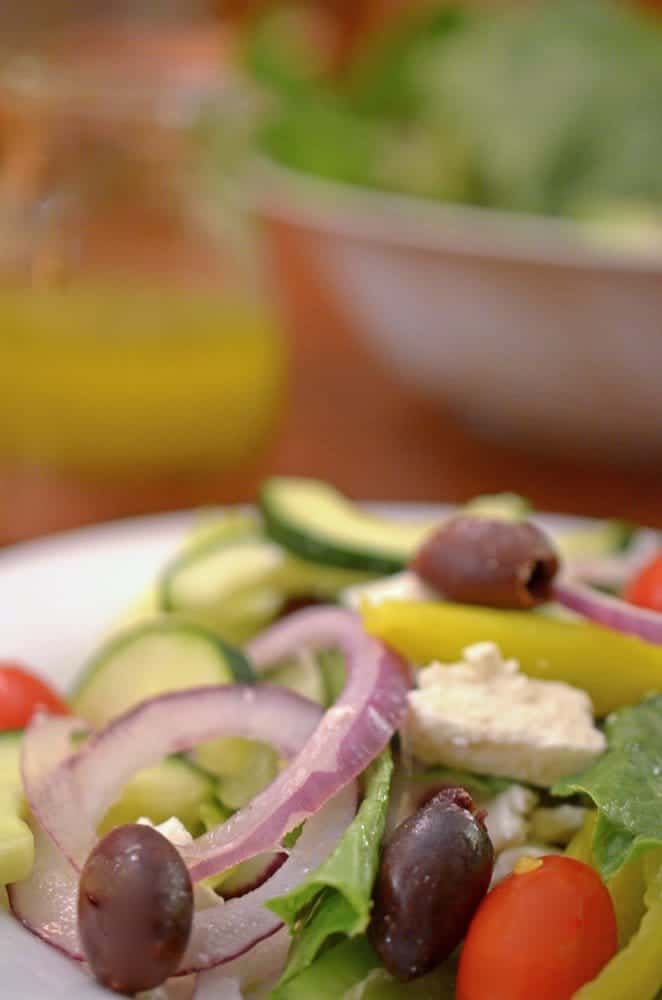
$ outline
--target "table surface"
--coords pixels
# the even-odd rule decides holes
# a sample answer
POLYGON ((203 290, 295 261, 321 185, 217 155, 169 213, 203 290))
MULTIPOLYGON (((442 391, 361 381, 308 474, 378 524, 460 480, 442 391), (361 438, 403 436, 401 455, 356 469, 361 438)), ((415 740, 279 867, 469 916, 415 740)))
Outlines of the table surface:
POLYGON ((539 509, 626 518, 634 522, 662 527, 662 469, 653 463, 638 468, 606 467, 521 453, 478 438, 437 407, 421 399, 409 388, 399 383, 358 340, 316 279, 296 243, 280 232, 277 256, 280 286, 289 305, 286 324, 292 344, 292 374, 287 407, 267 449, 249 465, 223 476, 174 476, 155 485, 91 485, 40 469, 0 468, 0 543, 4 544, 87 523, 146 512, 180 509, 207 503, 252 500, 261 479, 271 473, 307 475, 328 479, 354 498, 441 501, 462 501, 477 494, 507 490, 526 495, 539 509))

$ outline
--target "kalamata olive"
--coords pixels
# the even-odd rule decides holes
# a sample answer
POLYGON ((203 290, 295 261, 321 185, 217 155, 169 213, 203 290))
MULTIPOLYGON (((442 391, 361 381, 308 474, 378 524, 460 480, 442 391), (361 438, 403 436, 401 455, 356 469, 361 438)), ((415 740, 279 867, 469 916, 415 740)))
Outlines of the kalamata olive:
POLYGON ((84 952, 95 975, 102 984, 118 992, 131 994, 158 986, 176 971, 188 943, 193 915, 193 890, 187 869, 177 850, 160 832, 146 825, 134 824, 116 828, 99 842, 88 858, 81 875, 78 904, 79 927, 84 952))
POLYGON ((425 541, 413 560, 412 568, 423 580, 448 599, 457 602, 502 608, 525 609, 550 600, 553 580, 559 568, 558 556, 546 535, 535 525, 529 522, 511 522, 472 516, 457 516, 447 521, 425 541))
POLYGON ((464 936, 474 913, 489 887, 494 860, 493 848, 481 818, 475 816, 471 796, 463 789, 445 789, 399 826, 385 845, 375 887, 373 913, 369 930, 371 942, 389 972, 402 981, 413 979, 430 971, 448 957, 464 936))

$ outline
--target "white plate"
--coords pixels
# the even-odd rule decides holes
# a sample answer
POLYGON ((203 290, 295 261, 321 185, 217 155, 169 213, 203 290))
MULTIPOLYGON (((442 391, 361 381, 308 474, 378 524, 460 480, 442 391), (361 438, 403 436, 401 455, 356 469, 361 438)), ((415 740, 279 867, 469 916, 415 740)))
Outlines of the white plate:
MULTIPOLYGON (((136 519, 90 528, 15 547, 0 553, 0 657, 23 659, 61 688, 65 690, 107 627, 155 575, 180 542, 195 516, 189 513, 136 519)), ((0 996, 5 1000, 92 1000, 114 996, 90 982, 72 963, 29 934, 4 913, 0 911, 0 996)), ((379 506, 395 516, 426 517, 442 512, 442 508, 417 505, 379 506)), ((586 526, 587 520, 553 517, 540 519, 551 528, 586 526)))

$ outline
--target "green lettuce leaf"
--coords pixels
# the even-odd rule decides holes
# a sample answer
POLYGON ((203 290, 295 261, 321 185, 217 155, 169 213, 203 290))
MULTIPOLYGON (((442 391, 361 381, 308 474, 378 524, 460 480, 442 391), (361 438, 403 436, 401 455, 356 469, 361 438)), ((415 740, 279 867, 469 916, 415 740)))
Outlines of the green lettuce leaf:
POLYGON ((289 893, 266 904, 289 925, 294 938, 287 966, 281 981, 285 983, 299 974, 311 964, 330 939, 343 935, 351 938, 362 934, 367 928, 370 917, 372 890, 379 862, 380 847, 384 831, 393 767, 391 753, 386 749, 365 773, 365 794, 359 810, 332 855, 302 883, 289 893))
POLYGON ((432 973, 412 982, 404 983, 396 981, 381 965, 378 958, 364 935, 351 939, 347 939, 325 951, 318 959, 299 975, 272 991, 269 1000, 350 1000, 453 1000, 455 992, 456 960, 452 958, 432 973))
POLYGON ((316 961, 294 978, 276 987, 269 995, 271 1000, 339 1000, 364 981, 379 964, 378 958, 364 936, 351 939, 346 939, 325 951, 316 961))
POLYGON ((514 781, 510 779, 478 774, 458 769, 434 766, 413 774, 411 779, 412 789, 415 793, 417 785, 422 790, 427 786, 457 786, 465 788, 474 798, 480 801, 495 797, 512 785, 514 781))
POLYGON ((554 787, 553 794, 567 797, 578 792, 590 796, 599 811, 593 843, 593 857, 604 879, 611 877, 624 865, 650 849, 662 847, 662 696, 655 696, 635 706, 622 709, 607 720, 605 730, 608 741, 608 752, 583 773, 563 780, 554 787))

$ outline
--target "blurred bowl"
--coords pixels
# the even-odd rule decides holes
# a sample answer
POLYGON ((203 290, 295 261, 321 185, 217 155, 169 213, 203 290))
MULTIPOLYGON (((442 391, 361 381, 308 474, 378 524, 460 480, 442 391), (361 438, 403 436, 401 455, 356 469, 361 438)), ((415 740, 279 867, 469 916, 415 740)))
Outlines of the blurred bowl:
POLYGON ((662 244, 646 240, 625 242, 626 235, 566 221, 506 214, 483 209, 444 205, 327 182, 267 163, 259 168, 259 211, 266 223, 298 242, 303 256, 355 329, 394 369, 426 395, 440 401, 482 433, 516 445, 623 461, 662 456, 662 244))

